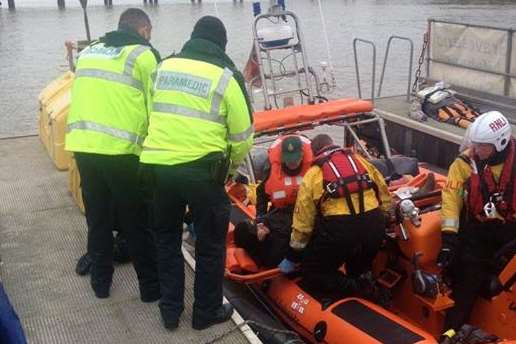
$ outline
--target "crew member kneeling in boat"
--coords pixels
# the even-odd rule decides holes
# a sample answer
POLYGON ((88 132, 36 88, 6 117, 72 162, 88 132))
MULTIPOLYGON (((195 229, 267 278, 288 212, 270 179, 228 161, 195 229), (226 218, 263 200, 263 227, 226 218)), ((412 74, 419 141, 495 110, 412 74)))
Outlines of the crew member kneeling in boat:
POLYGON ((447 183, 442 193, 442 248, 438 257, 438 264, 447 272, 451 274, 453 294, 455 306, 447 312, 444 326, 445 330, 452 329, 457 330, 468 320, 477 296, 486 284, 495 253, 506 244, 516 239, 516 143, 511 134, 511 127, 507 119, 498 111, 492 111, 483 114, 475 120, 466 133, 465 140, 469 147, 452 164, 449 169, 447 183))
POLYGON ((235 228, 235 242, 237 246, 244 248, 251 257, 261 266, 270 268, 277 266, 285 255, 289 246, 291 231, 293 212, 298 189, 306 172, 310 167, 312 162, 312 153, 310 145, 310 140, 302 136, 294 135, 286 135, 278 138, 270 147, 268 153, 268 160, 265 166, 264 179, 257 187, 257 196, 256 209, 257 213, 255 225, 248 221, 240 222, 235 228), (269 200, 272 206, 269 210, 269 200))
POLYGON ((382 174, 371 164, 360 156, 333 144, 332 138, 322 133, 312 140, 312 150, 315 156, 313 165, 306 173, 298 193, 293 220, 293 226, 290 243, 290 248, 286 259, 282 261, 279 267, 284 272, 290 272, 302 251, 303 257, 301 265, 304 285, 311 290, 325 292, 340 291, 346 293, 357 293, 364 285, 360 282, 371 284, 370 279, 358 278, 371 270, 372 261, 380 248, 385 235, 385 218, 382 208, 387 211, 390 207, 391 198, 382 174), (339 273, 339 267, 346 262, 346 275, 339 273))

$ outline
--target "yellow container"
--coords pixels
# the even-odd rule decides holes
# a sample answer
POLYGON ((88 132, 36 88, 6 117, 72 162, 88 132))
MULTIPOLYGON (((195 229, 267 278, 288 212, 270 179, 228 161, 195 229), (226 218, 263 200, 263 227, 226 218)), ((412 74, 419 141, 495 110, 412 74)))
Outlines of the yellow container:
POLYGON ((69 190, 72 195, 72 197, 82 213, 86 212, 85 211, 82 195, 82 191, 81 187, 79 171, 77 166, 76 161, 71 153, 70 163, 68 173, 68 182, 69 190))
POLYGON ((71 89, 68 89, 59 97, 47 107, 49 110, 49 122, 48 145, 47 149, 51 158, 56 166, 58 170, 65 170, 69 168, 71 154, 64 149, 65 142, 66 126, 67 118, 69 111, 71 99, 71 89))
POLYGON ((66 119, 69 111, 71 87, 72 87, 74 75, 72 72, 67 72, 53 81, 40 93, 39 98, 40 109, 39 116, 39 137, 58 169, 62 170, 66 170, 70 163, 70 154, 64 151, 64 139, 66 127, 66 119))

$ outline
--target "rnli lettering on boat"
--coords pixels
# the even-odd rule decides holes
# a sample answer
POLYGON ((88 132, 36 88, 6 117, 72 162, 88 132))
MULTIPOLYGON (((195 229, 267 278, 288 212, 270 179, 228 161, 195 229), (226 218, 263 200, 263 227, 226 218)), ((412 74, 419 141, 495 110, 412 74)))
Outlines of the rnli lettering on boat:
POLYGON ((183 92, 200 97, 207 98, 211 87, 211 80, 209 79, 194 76, 187 74, 175 72, 169 72, 163 71, 159 73, 157 79, 156 88, 160 90, 169 90, 183 92))

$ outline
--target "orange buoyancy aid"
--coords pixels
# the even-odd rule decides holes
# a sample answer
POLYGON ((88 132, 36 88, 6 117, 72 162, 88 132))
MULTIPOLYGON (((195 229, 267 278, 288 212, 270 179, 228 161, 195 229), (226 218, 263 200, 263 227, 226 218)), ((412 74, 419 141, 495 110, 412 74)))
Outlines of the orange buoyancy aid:
POLYGON ((352 216, 357 214, 350 195, 357 192, 359 196, 359 213, 364 213, 364 191, 371 189, 374 190, 378 199, 378 187, 371 179, 367 170, 359 160, 353 157, 353 153, 349 150, 341 148, 337 146, 329 146, 322 149, 322 152, 317 155, 314 160, 314 165, 318 165, 322 169, 323 177, 323 188, 324 192, 320 202, 329 197, 334 198, 344 198, 352 216))
MULTIPOLYGON (((510 144, 509 151, 504 163, 498 183, 495 181, 491 169, 488 165, 479 173, 474 167, 468 182, 466 183, 467 199, 466 205, 468 210, 469 215, 480 221, 484 221, 489 220, 484 211, 484 206, 491 201, 495 206, 497 211, 504 220, 510 222, 515 222, 514 216, 516 213, 516 139, 512 138, 510 144)), ((470 159, 470 164, 473 164, 470 159)))
POLYGON ((302 136, 297 136, 302 140, 303 158, 299 174, 294 176, 289 176, 283 171, 281 157, 283 140, 294 135, 287 135, 279 138, 270 146, 268 153, 269 161, 271 165, 270 175, 265 185, 265 191, 269 196, 273 207, 277 208, 281 208, 293 205, 295 204, 298 190, 302 182, 303 176, 310 167, 312 163, 313 157, 310 144, 310 140, 302 136))

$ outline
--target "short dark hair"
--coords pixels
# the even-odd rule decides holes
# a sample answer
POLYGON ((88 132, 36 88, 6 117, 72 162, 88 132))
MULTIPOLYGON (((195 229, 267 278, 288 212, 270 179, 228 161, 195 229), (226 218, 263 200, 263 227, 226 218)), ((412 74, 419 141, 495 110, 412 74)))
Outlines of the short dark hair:
POLYGON ((323 148, 330 145, 333 145, 334 143, 332 139, 329 135, 325 134, 319 134, 313 138, 311 142, 311 148, 314 155, 315 155, 323 148))
POLYGON ((127 30, 138 31, 141 27, 146 26, 150 26, 151 24, 150 19, 146 13, 142 10, 137 8, 129 8, 122 13, 119 20, 118 27, 119 30, 127 30))

